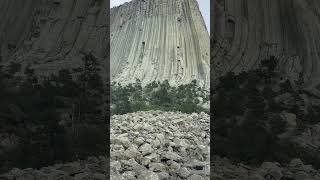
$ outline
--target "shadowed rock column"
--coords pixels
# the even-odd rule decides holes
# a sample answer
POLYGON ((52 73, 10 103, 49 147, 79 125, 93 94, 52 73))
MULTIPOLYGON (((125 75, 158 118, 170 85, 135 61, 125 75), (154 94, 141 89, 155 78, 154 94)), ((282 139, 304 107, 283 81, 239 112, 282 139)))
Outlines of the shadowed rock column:
POLYGON ((5 62, 13 61, 21 63, 23 69, 29 63, 38 75, 45 75, 54 73, 63 68, 74 68, 81 65, 82 54, 92 52, 106 68, 109 61, 109 1, 105 0, 13 0, 4 0, 0 2, 0 6, 3 10, 0 14, 1 18, 0 27, 0 34, 1 56, 5 62))
POLYGON ((217 78, 229 71, 239 72, 251 69, 257 67, 262 59, 274 56, 280 60, 278 70, 284 75, 293 80, 298 80, 301 73, 305 88, 315 89, 319 84, 320 76, 319 72, 320 38, 319 34, 320 28, 319 14, 320 12, 320 2, 316 0, 288 0, 284 1, 270 0, 263 0, 259 1, 251 0, 216 0, 215 5, 213 31, 214 38, 212 46, 213 68, 212 78, 217 78))

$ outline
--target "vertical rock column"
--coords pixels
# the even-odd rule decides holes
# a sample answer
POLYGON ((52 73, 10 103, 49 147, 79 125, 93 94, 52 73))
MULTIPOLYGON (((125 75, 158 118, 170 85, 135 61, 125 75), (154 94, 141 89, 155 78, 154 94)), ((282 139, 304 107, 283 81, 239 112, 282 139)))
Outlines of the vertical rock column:
POLYGON ((162 81, 168 79, 171 84, 176 85, 191 82, 191 80, 196 79, 204 86, 209 87, 210 78, 209 67, 209 35, 207 31, 196 0, 133 0, 133 1, 111 9, 111 45, 110 51, 111 80, 125 84, 139 79, 145 84, 155 81, 162 81))
POLYGON ((0 2, 0 7, 5 11, 0 11, 0 15, 3 19, 0 23, 0 32, 1 56, 6 62, 13 61, 21 63, 23 69, 29 63, 38 75, 47 75, 54 73, 63 68, 74 68, 82 64, 83 53, 91 53, 98 58, 105 68, 109 70, 109 43, 109 1, 107 0, 8 0, 4 0, 0 2))
POLYGON ((284 75, 293 80, 299 79, 299 74, 303 78, 305 87, 314 88, 319 85, 320 75, 319 52, 320 42, 320 20, 320 2, 316 0, 288 0, 284 1, 272 0, 262 0, 258 1, 252 0, 216 0, 214 6, 215 11, 213 15, 214 16, 212 50, 213 64, 212 77, 217 78, 229 71, 239 72, 248 70, 256 67, 262 59, 272 56, 278 57, 280 61, 278 70, 284 75))

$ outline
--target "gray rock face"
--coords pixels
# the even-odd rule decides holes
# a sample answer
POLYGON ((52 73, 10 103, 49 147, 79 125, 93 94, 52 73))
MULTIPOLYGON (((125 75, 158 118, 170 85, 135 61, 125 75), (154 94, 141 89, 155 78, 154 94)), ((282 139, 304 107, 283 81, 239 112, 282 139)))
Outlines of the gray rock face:
MULTIPOLYGON (((105 0, 98 1, 94 0, 83 0, 79 1, 73 0, 57 0, 53 1, 43 0, 34 0, 18 1, 4 0, 0 2, 1 15, 0 30, 0 51, 1 59, 6 62, 11 61, 20 62, 23 68, 29 63, 38 75, 47 75, 50 73, 54 73, 63 68, 75 68, 80 65, 82 54, 79 52, 92 52, 101 62, 106 67, 109 61, 109 24, 108 20, 109 16, 109 1, 105 0)), ((107 72, 109 68, 105 67, 107 72)))
POLYGON ((239 72, 254 68, 256 68, 260 60, 273 56, 277 57, 280 61, 279 71, 292 79, 299 79, 300 73, 306 88, 315 89, 319 85, 320 79, 320 50, 319 52, 320 38, 319 34, 320 26, 319 21, 320 1, 316 0, 291 0, 287 1, 269 0, 262 0, 258 1, 254 0, 218 0, 213 2, 215 9, 213 10, 212 19, 214 20, 212 34, 213 34, 212 53, 213 72, 212 77, 217 78, 229 71, 239 72))
POLYGON ((133 0, 133 1, 111 9, 111 37, 110 52, 111 80, 123 83, 134 82, 137 78, 142 80, 142 85, 154 81, 161 81, 168 79, 170 83, 175 85, 183 83, 187 83, 194 79, 196 79, 209 88, 209 55, 210 48, 208 31, 207 31, 196 0, 133 0))
POLYGON ((53 1, 43 0, 27 0, 22 2, 7 0, 2 0, 0 4, 1 11, 0 34, 0 56, 5 62, 12 61, 21 63, 23 68, 29 64, 39 76, 54 73, 63 68, 74 68, 80 65, 82 56, 81 52, 91 52, 102 62, 107 72, 110 70, 108 65, 110 61, 112 81, 128 82, 135 81, 137 77, 142 80, 144 84, 154 80, 161 81, 167 79, 173 84, 186 83, 196 79, 209 88, 209 35, 198 7, 196 0, 134 0, 121 6, 109 9, 107 0, 57 0, 53 1), (109 46, 111 51, 111 62, 109 58, 109 46), (109 14, 111 18, 111 30, 109 24, 109 14))

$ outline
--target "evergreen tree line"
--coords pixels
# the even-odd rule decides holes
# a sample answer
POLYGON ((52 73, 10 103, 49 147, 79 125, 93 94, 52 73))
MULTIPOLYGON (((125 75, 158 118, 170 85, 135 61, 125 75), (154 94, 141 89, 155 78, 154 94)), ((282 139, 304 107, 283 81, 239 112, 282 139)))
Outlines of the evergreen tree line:
POLYGON ((293 135, 301 133, 307 126, 319 123, 320 113, 320 106, 315 104, 311 104, 303 98, 305 94, 300 88, 299 84, 301 84, 300 80, 293 82, 288 79, 281 77, 280 73, 276 70, 279 60, 274 57, 271 57, 262 61, 260 67, 254 70, 237 74, 230 72, 220 78, 218 84, 212 92, 211 96, 212 100, 212 112, 214 116, 215 150, 217 154, 250 163, 255 163, 259 164, 264 161, 271 161, 288 162, 295 157, 301 157, 309 163, 314 163, 314 159, 302 157, 296 149, 290 148, 291 146, 288 139, 280 139, 280 135, 289 132, 286 126, 291 125, 285 120, 281 114, 282 112, 293 113, 296 117, 296 126, 293 135))
POLYGON ((31 167, 36 168, 50 165, 55 163, 85 158, 92 155, 104 155, 106 151, 105 142, 107 139, 105 131, 107 122, 105 120, 105 94, 100 65, 96 57, 91 54, 85 54, 83 60, 83 65, 78 68, 60 70, 58 74, 53 74, 49 77, 40 80, 35 74, 33 69, 28 66, 22 71, 20 63, 12 63, 7 67, 0 67, 0 134, 9 134, 18 137, 18 141, 16 145, 11 147, 0 147, 0 171, 5 171, 14 167, 23 168, 27 168, 31 167), (23 71, 24 76, 16 76, 15 73, 23 71))
POLYGON ((124 85, 113 83, 111 85, 111 114, 124 114, 139 111, 157 110, 170 111, 180 111, 185 113, 202 112, 200 111, 207 112, 210 110, 208 108, 204 108, 202 105, 209 102, 209 95, 207 91, 197 85, 197 81, 195 80, 188 84, 181 85, 177 87, 169 85, 168 79, 162 82, 155 82, 155 81, 144 86, 141 85, 141 81, 137 79, 135 83, 124 85))

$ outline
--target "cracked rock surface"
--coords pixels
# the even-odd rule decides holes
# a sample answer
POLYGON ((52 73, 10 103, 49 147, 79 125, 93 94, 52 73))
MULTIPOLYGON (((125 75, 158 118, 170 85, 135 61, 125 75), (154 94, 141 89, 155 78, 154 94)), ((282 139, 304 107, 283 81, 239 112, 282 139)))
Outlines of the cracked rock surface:
POLYGON ((148 111, 150 112, 139 112, 122 115, 114 115, 111 120, 111 145, 110 150, 111 167, 110 171, 111 175, 111 179, 137 179, 142 180, 183 179, 194 180, 209 179, 210 173, 210 154, 209 115, 204 113, 196 114, 186 114, 174 112, 148 111))

